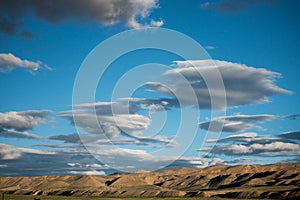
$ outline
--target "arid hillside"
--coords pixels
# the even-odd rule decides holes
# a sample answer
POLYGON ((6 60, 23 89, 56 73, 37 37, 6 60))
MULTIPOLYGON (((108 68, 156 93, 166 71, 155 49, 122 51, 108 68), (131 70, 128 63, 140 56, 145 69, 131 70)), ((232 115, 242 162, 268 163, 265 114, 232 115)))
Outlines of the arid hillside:
POLYGON ((189 168, 172 169, 148 172, 144 171, 128 174, 116 174, 105 177, 95 176, 51 176, 29 177, 0 177, 0 191, 15 194, 55 195, 76 196, 130 197, 164 197, 168 196, 173 197, 177 196, 182 197, 189 197, 193 196, 206 197, 256 198, 295 199, 300 198, 300 163, 295 164, 252 165, 241 165, 235 166, 217 165, 201 169, 189 168))

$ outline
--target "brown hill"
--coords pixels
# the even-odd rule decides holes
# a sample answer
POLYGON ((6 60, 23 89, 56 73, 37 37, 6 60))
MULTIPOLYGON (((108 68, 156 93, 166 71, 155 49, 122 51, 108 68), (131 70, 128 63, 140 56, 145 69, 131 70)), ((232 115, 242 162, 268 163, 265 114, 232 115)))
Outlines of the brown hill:
POLYGON ((226 197, 237 198, 260 198, 293 199, 300 198, 300 163, 295 164, 252 165, 239 165, 235 166, 217 165, 201 169, 191 168, 170 169, 157 171, 140 171, 130 174, 116 174, 104 177, 96 176, 51 176, 29 177, 0 177, 0 191, 16 194, 55 195, 78 196, 128 197, 162 197, 169 196, 173 197, 178 196, 226 197))

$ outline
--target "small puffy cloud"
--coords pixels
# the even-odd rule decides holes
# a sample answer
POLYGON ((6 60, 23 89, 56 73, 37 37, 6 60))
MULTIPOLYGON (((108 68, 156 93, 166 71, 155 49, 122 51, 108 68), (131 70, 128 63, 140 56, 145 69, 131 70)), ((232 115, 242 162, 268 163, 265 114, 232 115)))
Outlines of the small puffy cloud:
POLYGON ((106 26, 118 24, 123 24, 126 26, 134 28, 139 28, 152 26, 153 27, 158 27, 163 25, 163 21, 159 20, 147 19, 152 11, 152 10, 159 7, 157 0, 88 0, 83 1, 81 0, 38 0, 40 1, 32 0, 16 0, 12 1, 8 0, 2 0, 0 4, 0 31, 5 34, 10 35, 24 36, 29 36, 33 35, 27 30, 21 30, 23 19, 30 15, 34 15, 38 19, 54 24, 64 21, 69 20, 82 23, 91 22, 95 22, 102 26, 106 26))
POLYGON ((207 167, 213 165, 220 164, 224 164, 225 162, 225 161, 219 158, 213 158, 207 159, 209 158, 193 157, 182 157, 176 160, 170 165, 165 168, 184 168, 188 167, 193 168, 202 168, 207 167))
POLYGON ((239 132, 247 130, 253 128, 257 128, 261 129, 261 127, 254 124, 260 123, 264 123, 263 122, 272 120, 276 118, 276 116, 267 114, 261 114, 259 115, 242 115, 224 116, 218 117, 213 119, 212 121, 204 122, 199 123, 200 128, 206 130, 218 132, 220 130, 220 126, 222 128, 221 131, 226 132, 239 132))
POLYGON ((209 50, 213 50, 217 48, 215 46, 207 45, 209 46, 205 46, 204 48, 209 50))
POLYGON ((90 171, 69 171, 70 174, 77 175, 86 175, 103 176, 107 174, 103 171, 92 170, 90 171))
POLYGON ((171 99, 166 98, 155 100, 160 101, 164 100, 169 105, 173 105, 175 101, 173 99, 177 98, 181 106, 189 105, 196 106, 195 104, 194 95, 196 95, 199 108, 212 108, 212 101, 214 104, 214 108, 220 109, 224 109, 226 99, 227 106, 231 107, 251 104, 264 103, 268 102, 268 97, 277 94, 291 94, 291 92, 275 85, 275 79, 282 77, 279 73, 270 71, 266 69, 250 67, 242 64, 216 60, 189 60, 187 61, 175 61, 173 65, 173 69, 168 70, 162 75, 166 82, 149 82, 145 83, 144 88, 148 90, 172 97, 171 99), (187 89, 187 84, 192 87, 192 91, 187 89))
POLYGON ((53 69, 47 66, 47 65, 42 63, 41 61, 32 61, 24 60, 10 53, 0 53, 0 72, 7 72, 12 70, 16 68, 21 68, 31 72, 38 71, 36 70, 43 69, 51 70, 53 69))
POLYGON ((150 26, 153 27, 160 27, 164 25, 164 21, 163 20, 159 20, 157 21, 151 20, 150 26))

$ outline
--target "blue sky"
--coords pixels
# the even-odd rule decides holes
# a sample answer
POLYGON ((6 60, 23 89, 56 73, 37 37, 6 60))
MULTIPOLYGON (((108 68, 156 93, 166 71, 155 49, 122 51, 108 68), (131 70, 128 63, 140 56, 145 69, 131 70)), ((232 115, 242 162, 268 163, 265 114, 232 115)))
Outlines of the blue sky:
MULTIPOLYGON (((232 164, 258 164, 299 161, 300 146, 299 141, 300 93, 299 82, 300 50, 299 1, 282 1, 278 0, 252 1, 225 0, 209 1, 194 0, 188 1, 178 0, 88 1, 72 0, 51 1, 16 0, 1 2, 0 11, 0 86, 1 93, 0 108, 0 175, 48 175, 83 174, 106 175, 116 170, 129 171, 170 167, 203 167, 217 163, 232 164), (195 60, 186 60, 173 52, 167 52, 160 49, 140 49, 118 57, 107 68, 97 85, 93 101, 83 102, 74 101, 74 88, 81 69, 93 63, 95 72, 101 69, 105 54, 98 50, 105 41, 124 36, 125 40, 110 46, 107 52, 113 54, 138 38, 148 40, 153 36, 176 47, 186 47, 182 41, 160 35, 165 30, 172 30, 194 40, 204 48, 198 54, 187 48, 183 50, 196 56, 195 60), (132 83, 133 87, 128 96, 123 95, 132 83), (212 108, 211 99, 216 99, 216 107, 212 108), (222 79, 222 85, 218 85, 218 74, 222 79), (204 81, 207 74, 211 84, 204 81), (222 105, 222 98, 226 99, 226 106, 222 105)), ((83 87, 90 88, 92 80, 96 73, 84 78, 83 87)))

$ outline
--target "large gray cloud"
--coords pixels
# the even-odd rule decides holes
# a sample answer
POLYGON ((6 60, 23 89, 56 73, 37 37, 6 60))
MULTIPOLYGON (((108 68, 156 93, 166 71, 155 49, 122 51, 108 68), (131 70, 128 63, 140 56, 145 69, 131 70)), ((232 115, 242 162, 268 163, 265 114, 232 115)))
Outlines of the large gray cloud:
MULTIPOLYGON (((267 97, 278 94, 290 94, 291 92, 275 85, 276 79, 281 77, 280 73, 273 72, 263 68, 256 68, 247 66, 242 64, 215 60, 191 60, 187 61, 175 61, 173 65, 174 69, 170 69, 164 73, 165 82, 161 83, 157 82, 148 82, 143 86, 148 90, 160 93, 175 98, 175 93, 180 102, 181 105, 193 105, 194 100, 190 90, 186 90, 186 82, 181 80, 183 75, 192 87, 198 99, 199 108, 211 108, 212 98, 214 101, 214 108, 224 109, 224 99, 226 95, 227 106, 238 106, 250 104, 264 103, 269 101, 267 97), (225 91, 222 87, 222 84, 211 84, 207 87, 205 80, 209 80, 212 83, 216 83, 221 81, 224 83, 225 91), (217 72, 219 72, 222 80, 220 80, 217 72)), ((168 103, 168 99, 163 100, 168 103)), ((174 103, 173 99, 171 103, 174 103)))
POLYGON ((51 68, 45 64, 44 64, 40 61, 32 61, 24 60, 10 53, 0 53, 0 72, 7 72, 12 70, 16 68, 21 68, 26 70, 30 72, 32 72, 42 69, 52 70, 52 68, 51 68))
POLYGON ((225 132, 239 132, 247 130, 252 128, 256 128, 261 129, 261 127, 256 125, 258 123, 263 123, 263 122, 272 120, 276 118, 276 116, 267 114, 262 114, 258 115, 241 115, 225 116, 217 117, 210 121, 204 122, 199 123, 200 128, 206 130, 219 132, 219 127, 222 127, 222 131, 225 132))
POLYGON ((32 130, 37 126, 41 124, 46 122, 46 116, 51 112, 48 110, 27 110, 29 111, 16 112, 14 111, 3 113, 0 112, 0 136, 5 137, 23 138, 36 139, 40 139, 41 137, 37 135, 26 132, 29 130, 32 130))
POLYGON ((94 21, 104 26, 122 23, 129 27, 138 28, 145 26, 160 26, 164 23, 160 20, 156 21, 150 19, 148 23, 144 24, 141 22, 149 16, 152 10, 158 7, 157 0, 108 0, 58 0, 13 0, 15 1, 7 0, 2 0, 0 3, 0 31, 5 34, 14 35, 27 36, 31 34, 26 30, 21 31, 20 28, 23 24, 23 19, 29 15, 34 15, 39 19, 51 23, 57 23, 66 20, 73 20, 81 22, 89 22, 94 21))

